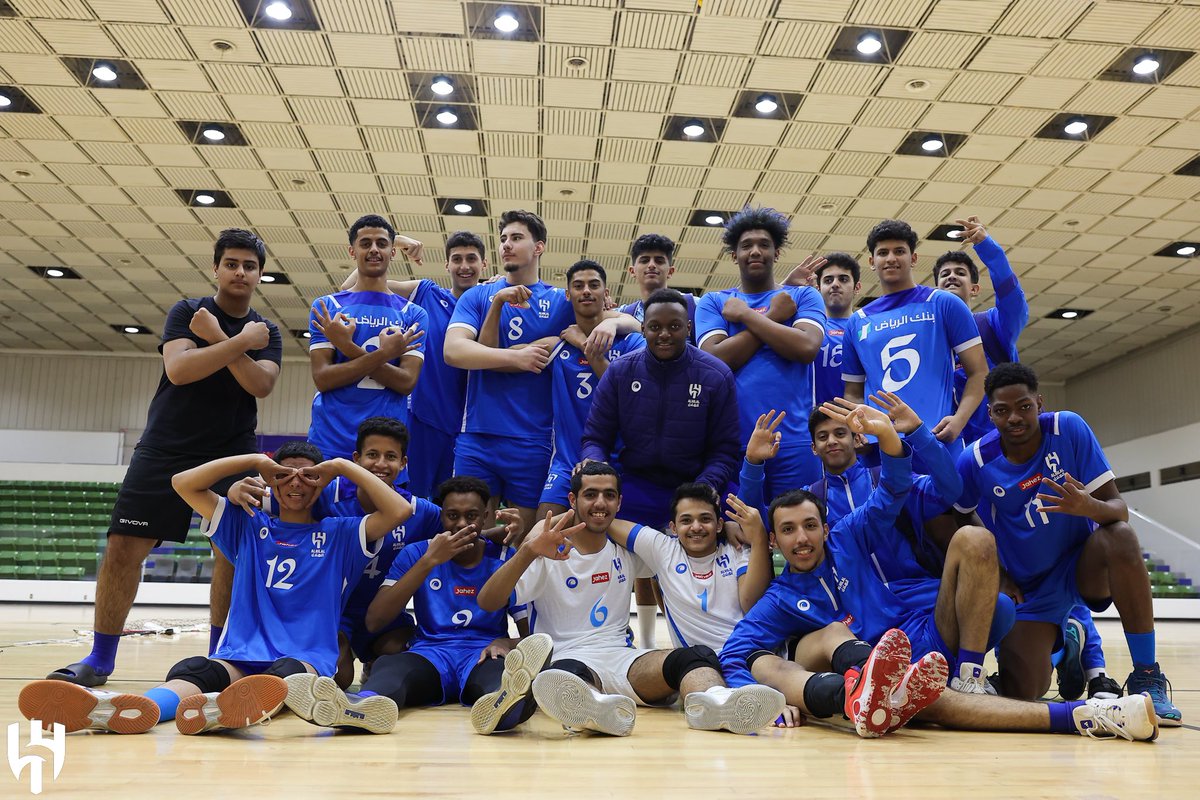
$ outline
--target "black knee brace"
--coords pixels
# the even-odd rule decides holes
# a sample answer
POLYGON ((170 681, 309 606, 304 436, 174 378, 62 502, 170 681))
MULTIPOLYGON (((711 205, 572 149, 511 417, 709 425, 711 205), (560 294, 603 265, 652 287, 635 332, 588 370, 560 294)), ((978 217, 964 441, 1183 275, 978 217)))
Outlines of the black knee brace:
POLYGON ((598 687, 598 682, 596 677, 588 667, 583 662, 570 658, 554 661, 545 668, 566 671, 582 679, 592 685, 598 687))
POLYGON ((304 663, 296 659, 288 657, 278 659, 274 662, 265 670, 263 674, 272 675, 282 678, 296 674, 302 674, 308 671, 304 663))
POLYGON ((181 661, 171 668, 166 677, 166 681, 181 680, 194 684, 202 693, 220 692, 229 686, 231 682, 229 674, 224 666, 209 658, 200 656, 194 656, 181 661))
POLYGON ((663 679, 674 690, 678 691, 683 678, 691 671, 702 668, 711 668, 720 673, 720 662, 714 651, 706 646, 701 645, 684 648, 678 648, 671 651, 663 662, 663 679))

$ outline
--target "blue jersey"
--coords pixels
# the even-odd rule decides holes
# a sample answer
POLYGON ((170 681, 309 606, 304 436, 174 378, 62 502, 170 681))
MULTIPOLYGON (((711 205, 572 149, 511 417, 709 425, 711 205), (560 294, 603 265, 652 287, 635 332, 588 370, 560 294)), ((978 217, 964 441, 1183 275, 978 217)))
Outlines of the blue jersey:
POLYGON ((953 383, 954 356, 982 342, 976 324, 966 304, 954 294, 924 286, 883 296, 855 312, 847 324, 843 352, 843 379, 848 382, 865 382, 864 398, 881 390, 897 393, 929 426, 935 426, 954 409, 953 383))
MULTIPOLYGON (((353 453, 358 425, 368 417, 383 416, 407 422, 407 396, 396 393, 368 376, 357 381, 326 392, 316 392, 313 402, 308 440, 318 447, 325 458, 350 457, 353 453)), ((357 323, 352 340, 366 352, 377 350, 381 331, 393 326, 405 329, 415 324, 422 330, 428 330, 428 316, 422 308, 395 294, 369 291, 344 291, 318 298, 314 303, 309 318, 310 350, 330 349, 334 351, 333 363, 343 363, 350 360, 334 347, 315 325, 318 304, 323 303, 330 315, 343 313, 357 323)), ((419 338, 404 355, 424 358, 424 342, 419 338)), ((399 358, 390 363, 399 365, 399 358)))
MULTIPOLYGON (((779 429, 788 445, 805 448, 810 439, 807 424, 812 409, 811 368, 810 363, 786 359, 764 343, 750 360, 734 372, 738 391, 741 438, 743 443, 748 442, 759 416, 772 409, 788 412, 779 429)), ((700 344, 715 334, 735 335, 746 329, 743 325, 731 323, 723 318, 722 311, 727 300, 736 297, 744 300, 750 308, 762 314, 766 313, 774 296, 780 292, 788 292, 796 302, 796 311, 787 324, 793 328, 808 324, 823 332, 826 318, 823 301, 814 288, 785 286, 756 294, 747 294, 735 288, 704 294, 697 304, 696 320, 700 344)))
POLYGON ((1035 496, 1042 491, 1041 478, 1049 478, 1061 484, 1068 473, 1083 484, 1089 494, 1115 477, 1090 426, 1072 411, 1039 414, 1038 420, 1042 435, 1041 445, 1033 458, 1022 464, 1012 463, 1003 453, 998 431, 994 430, 958 455, 957 466, 963 481, 963 494, 955 506, 963 513, 977 510, 985 526, 994 533, 1000 562, 1021 588, 1034 586, 1075 549, 1084 543, 1097 525, 1089 518, 1041 511, 1043 503, 1035 496))
MULTIPOLYGON (((689 334, 689 343, 697 345, 696 313, 697 303, 695 296, 690 293, 682 293, 687 303, 690 327, 689 334)), ((631 315, 639 322, 644 322, 644 302, 640 300, 621 306, 618 310, 623 313, 631 315)))
MULTIPOLYGON (((1029 310, 1024 292, 1002 248, 988 236, 984 241, 975 246, 975 251, 987 268, 995 293, 995 306, 985 311, 974 314, 981 337, 987 364, 989 370, 1001 362, 1018 362, 1017 341, 1028 320, 1029 310)), ((963 441, 970 443, 986 435, 992 428, 985 399, 978 407, 963 430, 963 441)), ((957 365, 954 378, 956 406, 962 396, 967 380, 965 370, 957 365)))
POLYGON ((844 395, 844 382, 842 378, 843 343, 848 318, 836 318, 830 317, 826 319, 824 340, 819 354, 812 364, 813 408, 844 395))
MULTIPOLYGON (((573 466, 580 461, 580 449, 584 426, 591 408, 594 389, 599 380, 582 351, 562 340, 551 354, 551 370, 553 374, 552 395, 554 418, 554 447, 553 464, 573 466)), ((609 361, 645 346, 645 340, 640 334, 632 333, 616 339, 607 354, 609 361)))
MULTIPOLYGON (((550 447, 553 416, 551 394, 551 369, 537 374, 527 372, 508 373, 491 370, 469 371, 466 408, 462 431, 541 441, 550 447)), ((507 303, 501 311, 498 346, 505 348, 550 336, 557 336, 574 322, 574 312, 563 290, 540 281, 528 287, 532 294, 525 309, 507 303)), ((494 295, 509 286, 504 280, 471 288, 459 298, 449 328, 465 328, 476 338, 482 328, 494 295)))
POLYGON ((458 301, 452 291, 441 287, 431 280, 425 279, 420 281, 410 300, 428 314, 427 334, 424 338, 426 355, 420 378, 409 397, 409 411, 413 416, 445 433, 455 434, 462 428, 467 382, 467 372, 445 364, 443 347, 446 333, 458 301))
MULTIPOLYGON (((400 490, 400 494, 412 504, 413 512, 411 516, 382 539, 382 543, 377 553, 364 567, 357 581, 350 581, 351 592, 345 606, 344 616, 353 620, 364 619, 368 608, 383 582, 397 556, 406 545, 430 539, 442 530, 439 506, 423 498, 415 498, 406 491, 400 490)), ((331 504, 331 516, 365 516, 365 512, 357 495, 331 504)))
MULTIPOLYGON (((478 606, 477 595, 487 581, 514 552, 510 547, 501 555, 488 548, 479 564, 467 569, 451 560, 433 568, 415 593, 413 599, 418 625, 417 642, 448 645, 453 647, 481 650, 497 638, 508 636, 508 616, 518 619, 524 616, 524 606, 516 605, 515 592, 510 598, 507 608, 495 611, 484 611, 478 606)), ((428 549, 428 542, 421 542, 404 549, 393 564, 383 585, 390 586, 402 578, 420 559, 428 549)))
POLYGON ((220 497, 212 519, 203 529, 214 545, 235 567, 228 619, 213 657, 241 661, 271 662, 287 656, 310 664, 322 675, 333 675, 338 657, 338 625, 347 592, 345 587, 356 579, 368 561, 375 556, 379 543, 367 543, 365 517, 331 517, 305 524, 280 522, 259 510, 249 516, 220 497))

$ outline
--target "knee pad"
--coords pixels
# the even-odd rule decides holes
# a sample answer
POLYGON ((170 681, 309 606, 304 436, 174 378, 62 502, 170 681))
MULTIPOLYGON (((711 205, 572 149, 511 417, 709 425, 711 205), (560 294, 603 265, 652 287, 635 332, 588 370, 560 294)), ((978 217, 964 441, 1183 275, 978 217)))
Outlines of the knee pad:
POLYGON ((580 678, 594 686, 597 686, 597 679, 590 669, 583 662, 573 659, 562 659, 549 664, 547 669, 552 669, 566 671, 580 678))
POLYGON ((220 692, 229 686, 231 681, 228 671, 220 664, 213 660, 202 656, 194 656, 181 661, 171 668, 166 677, 166 681, 181 680, 194 684, 202 693, 220 692))
POLYGON ((669 653, 663 663, 663 673, 664 681, 674 690, 678 691, 683 678, 692 671, 702 668, 710 668, 715 670, 720 674, 720 662, 714 651, 706 646, 700 645, 684 648, 677 648, 669 653))
POLYGON ((306 665, 302 662, 296 659, 288 657, 278 659, 274 662, 265 670, 263 674, 272 675, 282 678, 296 674, 302 674, 308 672, 306 665))

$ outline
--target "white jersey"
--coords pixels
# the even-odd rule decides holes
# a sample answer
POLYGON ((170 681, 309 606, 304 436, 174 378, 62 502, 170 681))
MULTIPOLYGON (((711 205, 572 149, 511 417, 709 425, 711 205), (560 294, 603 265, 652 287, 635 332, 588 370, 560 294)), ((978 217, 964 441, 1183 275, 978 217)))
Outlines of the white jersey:
POLYGON ((584 554, 572 548, 566 561, 537 558, 518 580, 515 590, 518 603, 529 606, 531 633, 547 633, 553 639, 555 659, 568 657, 571 650, 604 649, 630 647, 629 617, 633 577, 649 577, 653 574, 638 557, 606 539, 604 546, 598 553, 584 554))
POLYGON ((628 547, 655 572, 661 591, 671 639, 677 648, 704 644, 719 653, 735 626, 744 616, 738 592, 738 582, 748 569, 749 549, 739 551, 727 542, 720 543, 715 553, 707 557, 698 559, 689 557, 677 537, 647 527, 639 526, 633 529, 628 538, 628 547))

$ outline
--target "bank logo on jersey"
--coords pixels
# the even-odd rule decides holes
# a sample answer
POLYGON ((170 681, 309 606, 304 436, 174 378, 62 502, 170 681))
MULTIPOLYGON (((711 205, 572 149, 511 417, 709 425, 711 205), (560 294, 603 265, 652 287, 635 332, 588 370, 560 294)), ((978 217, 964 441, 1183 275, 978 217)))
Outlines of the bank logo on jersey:
POLYGON ((678 563, 675 567, 675 571, 679 574, 684 574, 687 570, 687 566, 683 563, 678 563))
POLYGON ((797 608, 802 612, 806 612, 811 609, 811 604, 809 600, 801 598, 796 604, 797 608))
POLYGON ((568 589, 573 589, 577 588, 579 581, 575 576, 571 576, 566 579, 565 584, 568 589))
POLYGON ((264 526, 264 527, 260 528, 258 535, 260 539, 265 540, 269 536, 269 532, 268 528, 264 526))
POLYGON ((437 578, 432 578, 428 583, 429 588, 434 591, 440 590, 442 586, 442 581, 437 578))

